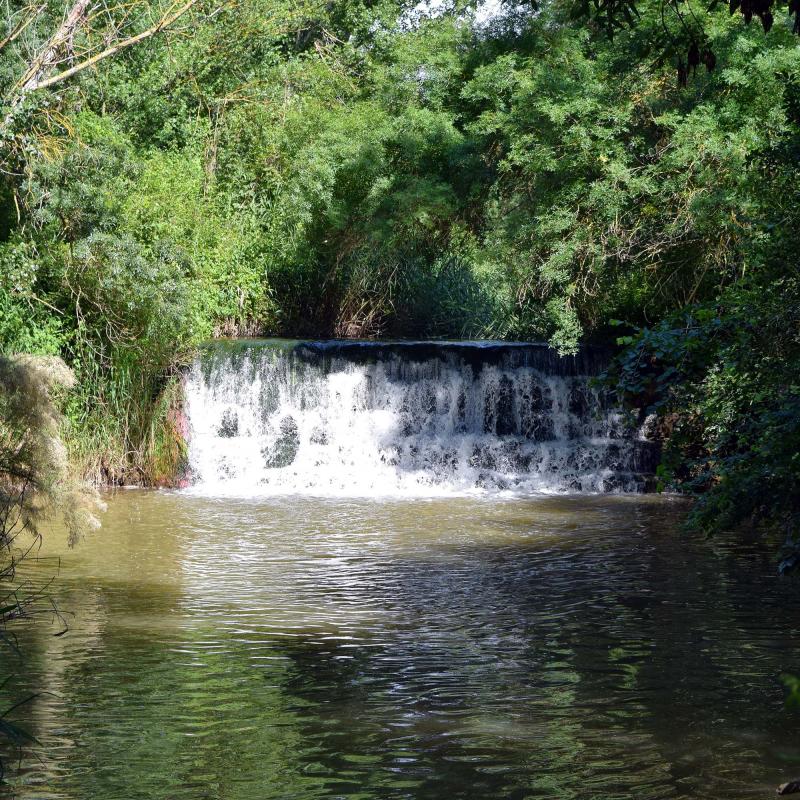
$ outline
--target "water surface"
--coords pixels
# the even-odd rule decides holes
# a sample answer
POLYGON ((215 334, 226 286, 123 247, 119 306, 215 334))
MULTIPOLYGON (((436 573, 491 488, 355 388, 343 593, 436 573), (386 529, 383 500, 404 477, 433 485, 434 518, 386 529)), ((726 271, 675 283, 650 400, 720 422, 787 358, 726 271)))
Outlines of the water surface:
POLYGON ((49 541, 62 560, 56 591, 70 631, 59 638, 45 622, 21 634, 25 673, 2 691, 9 697, 28 688, 43 693, 22 713, 43 745, 17 771, 17 797, 67 800, 337 798, 748 798, 772 796, 776 784, 800 772, 799 718, 784 710, 781 671, 800 673, 800 593, 797 583, 776 578, 770 549, 756 544, 681 538, 676 532, 682 504, 648 497, 538 497, 529 499, 323 500, 310 498, 212 499, 178 493, 130 491, 111 497, 103 528, 70 552, 49 541))

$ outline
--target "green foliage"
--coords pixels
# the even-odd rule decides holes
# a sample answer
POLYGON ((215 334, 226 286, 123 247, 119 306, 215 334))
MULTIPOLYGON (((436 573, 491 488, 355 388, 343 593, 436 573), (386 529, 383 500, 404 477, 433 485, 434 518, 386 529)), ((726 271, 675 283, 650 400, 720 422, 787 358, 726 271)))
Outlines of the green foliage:
POLYGON ((617 361, 610 376, 629 405, 660 416, 664 424, 665 451, 660 476, 666 484, 697 496, 697 500, 689 516, 689 525, 711 532, 751 522, 778 529, 786 538, 785 569, 796 566, 791 550, 796 546, 800 509, 800 318, 797 313, 800 285, 796 277, 777 277, 769 284, 745 281, 727 290, 713 306, 696 306, 632 336, 632 343, 617 361))
POLYGON ((32 243, 24 241, 12 240, 0 244, 0 353, 26 352, 53 355, 57 354, 64 343, 63 328, 58 314, 39 299, 33 291, 39 268, 32 243))

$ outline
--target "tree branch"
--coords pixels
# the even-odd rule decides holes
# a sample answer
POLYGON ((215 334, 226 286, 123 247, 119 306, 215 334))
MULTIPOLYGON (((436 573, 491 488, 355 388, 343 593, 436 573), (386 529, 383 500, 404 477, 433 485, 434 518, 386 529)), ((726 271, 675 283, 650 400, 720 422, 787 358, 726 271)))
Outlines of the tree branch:
POLYGON ((33 11, 29 15, 19 22, 5 38, 0 43, 0 51, 14 41, 30 24, 34 20, 43 12, 46 7, 44 4, 37 7, 28 7, 28 11, 33 11))
MULTIPOLYGON (((174 11, 166 13, 158 22, 138 34, 119 41, 68 69, 46 78, 42 77, 34 81, 30 80, 21 87, 23 93, 49 87, 60 83, 80 72, 121 51, 152 37, 171 25, 200 1, 198 0, 188 0, 174 11)), ((87 4, 89 0, 78 0, 77 5, 81 3, 87 4)))
POLYGON ((41 78, 55 63, 60 49, 64 43, 70 41, 75 31, 83 21, 89 5, 90 0, 76 0, 62 23, 39 53, 32 61, 14 88, 21 95, 37 88, 41 78))

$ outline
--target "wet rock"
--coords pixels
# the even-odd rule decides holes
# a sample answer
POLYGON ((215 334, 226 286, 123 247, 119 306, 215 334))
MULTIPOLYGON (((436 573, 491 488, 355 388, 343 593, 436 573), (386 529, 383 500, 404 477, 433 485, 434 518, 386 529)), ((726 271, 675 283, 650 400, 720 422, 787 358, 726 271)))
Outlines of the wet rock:
POLYGON ((583 491, 583 485, 581 480, 576 476, 566 476, 567 485, 569 490, 578 492, 583 491))
POLYGON ((449 448, 444 450, 433 450, 426 455, 424 466, 431 471, 435 478, 440 480, 450 478, 458 469, 458 452, 449 448))
POLYGON ((476 483, 476 487, 491 490, 504 491, 509 488, 509 483, 504 478, 488 473, 480 473, 477 478, 476 483))
POLYGON ((434 389, 430 386, 425 386, 423 392, 421 399, 421 409, 426 416, 432 416, 437 412, 436 395, 434 389))
POLYGON ((602 466, 611 470, 616 471, 622 470, 624 467, 624 462, 619 445, 614 444, 609 445, 602 459, 602 466))
POLYGON ((218 436, 222 438, 232 438, 238 436, 239 432, 239 425, 238 416, 235 410, 231 409, 226 409, 223 413, 221 421, 217 431, 218 436))
POLYGON ((401 459, 399 452, 393 449, 381 453, 380 458, 381 462, 389 466, 399 466, 401 459))
POLYGON ((550 398, 548 390, 537 383, 533 380, 529 380, 522 388, 521 398, 523 409, 523 415, 526 411, 529 413, 541 413, 547 411, 550 404, 550 398))
POLYGON ((600 491, 606 493, 613 493, 621 491, 624 485, 623 478, 617 474, 613 474, 604 477, 600 482, 599 487, 600 491))
POLYGON ((635 475, 633 481, 633 490, 639 493, 656 493, 659 489, 659 481, 655 475, 635 475))
POLYGON ((279 424, 279 435, 273 445, 262 449, 266 468, 282 468, 290 465, 294 460, 299 449, 299 435, 296 422, 290 415, 282 419, 279 424))
POLYGON ((643 440, 634 440, 633 445, 632 466, 634 471, 642 473, 655 473, 657 467, 660 461, 660 448, 657 443, 643 440))
POLYGON ((568 398, 568 408, 570 413, 581 419, 586 419, 590 406, 588 394, 588 390, 585 386, 579 385, 574 385, 570 391, 568 398))
POLYGON ((595 390, 591 392, 594 399, 592 405, 603 411, 608 411, 615 408, 616 404, 613 392, 609 390, 601 388, 595 388, 595 390))
POLYGON ((404 437, 410 437, 421 433, 423 420, 415 404, 410 403, 406 395, 399 409, 400 429, 404 437))
POLYGON ((542 413, 531 416, 528 421, 523 433, 527 438, 537 442, 551 441, 555 439, 554 421, 549 415, 542 413))
POLYGON ((460 432, 466 432, 467 427, 466 424, 466 393, 461 389, 458 394, 456 409, 456 413, 457 427, 460 432))
POLYGON ((546 441, 554 438, 554 423, 551 415, 552 401, 549 390, 530 379, 522 390, 519 413, 520 419, 520 434, 526 438, 535 441, 546 441))
POLYGON ((503 436, 514 435, 517 431, 516 420, 514 410, 514 385, 510 378, 506 376, 502 376, 500 380, 498 390, 496 402, 496 420, 495 431, 497 435, 503 436))
POLYGON ((505 442, 501 449, 498 463, 501 471, 509 473, 526 473, 530 471, 531 463, 533 459, 533 455, 529 452, 524 450, 520 442, 505 442))
POLYGON ((645 419, 641 427, 640 433, 645 439, 652 440, 656 440, 659 435, 659 421, 656 414, 649 414, 645 419))
POLYGON ((310 435, 310 439, 311 443, 321 445, 328 445, 328 439, 327 432, 320 426, 316 426, 312 431, 310 435))
POLYGON ((476 446, 474 448, 469 460, 470 467, 493 470, 497 468, 497 462, 495 454, 491 448, 487 446, 476 446))

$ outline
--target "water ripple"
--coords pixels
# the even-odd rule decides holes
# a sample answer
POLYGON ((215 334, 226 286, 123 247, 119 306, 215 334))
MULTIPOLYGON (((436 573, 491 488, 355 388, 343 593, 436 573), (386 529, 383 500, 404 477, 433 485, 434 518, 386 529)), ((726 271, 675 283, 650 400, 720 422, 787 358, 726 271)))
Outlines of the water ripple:
POLYGON ((42 748, 22 762, 13 795, 22 798, 130 800, 134 798, 265 800, 272 798, 559 798, 751 798, 768 792, 800 763, 794 720, 783 710, 779 673, 800 670, 800 588, 776 577, 768 546, 682 538, 675 532, 682 505, 652 498, 538 498, 509 501, 340 502, 285 498, 266 502, 201 499, 174 493, 134 492, 113 498, 102 531, 73 551, 60 551, 59 605, 72 613, 68 635, 54 638, 42 624, 22 634, 26 671, 2 692, 43 691, 26 712, 42 748))

